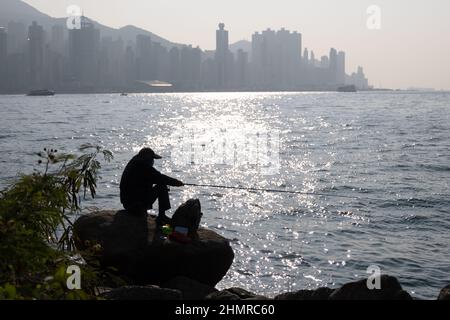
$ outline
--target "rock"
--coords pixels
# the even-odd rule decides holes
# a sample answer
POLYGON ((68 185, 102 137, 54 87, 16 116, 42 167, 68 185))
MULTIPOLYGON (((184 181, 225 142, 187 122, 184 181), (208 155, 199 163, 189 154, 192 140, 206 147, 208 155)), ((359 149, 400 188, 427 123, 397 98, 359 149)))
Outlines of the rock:
POLYGON ((160 230, 156 228, 155 219, 150 216, 136 216, 130 215, 125 211, 102 211, 80 217, 74 224, 74 238, 76 246, 88 263, 93 260, 90 256, 93 247, 97 247, 98 251, 94 256, 94 261, 98 260, 103 268, 112 267, 118 270, 119 275, 129 278, 133 284, 142 285, 153 284, 160 285, 178 276, 182 276, 192 279, 209 286, 214 287, 225 275, 233 262, 234 254, 228 240, 214 232, 203 228, 198 229, 198 238, 187 244, 178 243, 164 238, 160 230))
POLYGON ((323 287, 315 290, 312 295, 312 300, 328 300, 331 295, 335 290, 330 288, 324 287, 323 287))
POLYGON ((367 279, 349 283, 334 291, 330 296, 330 300, 412 300, 412 297, 407 292, 403 290, 398 280, 394 277, 383 275, 380 280, 381 282, 381 289, 377 289, 369 290, 367 286, 367 279))
POLYGON ((450 285, 449 285, 445 287, 440 291, 439 297, 438 295, 438 300, 450 300, 450 285))
POLYGON ((241 288, 235 287, 224 290, 232 294, 236 295, 241 299, 248 299, 257 297, 257 295, 246 290, 241 288))
POLYGON ((177 227, 183 227, 188 229, 188 235, 195 240, 198 236, 198 228, 199 228, 202 215, 200 200, 196 199, 189 200, 178 208, 173 215, 171 221, 171 225, 174 229, 177 227))
POLYGON ((118 288, 114 289, 108 292, 104 293, 100 296, 108 300, 182 300, 182 293, 177 290, 162 288, 155 286, 125 286, 118 288))
POLYGON ((334 290, 329 288, 323 287, 324 288, 319 288, 315 290, 300 290, 296 292, 292 292, 284 293, 279 295, 274 298, 276 300, 301 300, 305 301, 318 300, 328 300, 330 296, 334 291, 334 290))
POLYGON ((223 291, 218 291, 210 294, 204 299, 209 300, 219 300, 228 301, 237 300, 241 300, 239 296, 236 294, 234 294, 226 290, 221 290, 223 291))
POLYGON ((215 288, 201 283, 197 281, 184 277, 177 277, 170 280, 161 287, 173 289, 180 290, 183 296, 183 299, 188 300, 201 300, 205 298, 209 294, 218 291, 215 288))
POLYGON ((270 299, 264 296, 258 295, 256 295, 256 296, 248 298, 243 299, 241 300, 250 301, 255 301, 270 300, 270 299))

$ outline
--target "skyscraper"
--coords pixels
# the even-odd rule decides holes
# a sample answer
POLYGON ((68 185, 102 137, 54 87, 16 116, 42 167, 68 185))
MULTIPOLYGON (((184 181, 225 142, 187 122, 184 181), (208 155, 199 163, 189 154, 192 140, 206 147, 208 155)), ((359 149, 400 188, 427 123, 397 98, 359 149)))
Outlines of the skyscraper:
POLYGON ((173 84, 176 89, 180 84, 180 50, 176 47, 172 47, 169 53, 169 82, 173 84))
POLYGON ((327 56, 322 56, 321 59, 320 64, 320 68, 327 69, 329 68, 329 57, 327 56))
POLYGON ((315 67, 316 67, 316 64, 317 62, 315 58, 315 54, 314 51, 311 51, 310 56, 310 64, 315 67))
POLYGON ((333 85, 336 84, 337 84, 337 70, 338 66, 337 55, 337 50, 333 48, 330 49, 329 66, 329 77, 328 82, 333 85))
POLYGON ((126 85, 130 85, 137 79, 137 75, 135 53, 133 49, 132 45, 128 45, 125 51, 124 63, 125 75, 126 85))
POLYGON ((41 86, 43 82, 44 76, 44 58, 45 36, 43 27, 39 25, 34 21, 29 28, 28 37, 28 44, 30 67, 30 83, 33 88, 37 88, 41 86))
POLYGON ((99 57, 100 35, 100 31, 93 26, 95 25, 86 18, 82 16, 81 23, 81 28, 69 30, 69 57, 72 80, 81 87, 91 87, 95 86, 98 80, 99 70, 99 57))
POLYGON ((305 48, 304 51, 303 56, 303 60, 305 65, 309 65, 310 61, 309 60, 309 52, 307 48, 305 48))
POLYGON ((352 73, 350 77, 349 75, 347 79, 347 84, 355 85, 359 90, 365 90, 369 89, 369 86, 368 79, 365 77, 363 69, 360 65, 357 69, 357 73, 352 73))
POLYGON ((51 50, 55 53, 62 55, 64 52, 64 34, 65 28, 61 25, 53 25, 51 31, 51 50))
POLYGON ((0 91, 6 87, 7 71, 7 34, 5 29, 4 28, 0 28, 0 91))
POLYGON ((142 35, 136 35, 136 55, 137 75, 137 79, 142 80, 152 80, 151 60, 151 56, 152 42, 150 36, 142 35))
POLYGON ((248 53, 243 51, 242 49, 239 49, 237 53, 235 79, 235 81, 237 88, 241 90, 246 88, 248 85, 248 53))
POLYGON ((252 57, 251 61, 252 79, 252 86, 256 89, 264 90, 273 89, 278 90, 295 89, 298 84, 300 77, 301 54, 302 44, 301 34, 282 29, 277 32, 269 29, 260 33, 256 32, 252 37, 252 57))
POLYGON ((225 28, 225 24, 220 22, 219 26, 219 30, 216 30, 216 46, 215 59, 217 66, 217 83, 218 89, 225 89, 228 84, 229 78, 229 68, 228 64, 230 52, 229 51, 229 41, 228 32, 225 28))
POLYGON ((21 54, 25 52, 27 40, 27 35, 26 26, 22 23, 18 22, 10 21, 7 26, 8 48, 8 54, 21 54))
POLYGON ((0 27, 0 61, 5 62, 7 55, 7 34, 5 28, 0 27))
POLYGON ((338 85, 344 85, 345 83, 345 79, 346 75, 345 70, 345 52, 341 51, 338 53, 337 60, 337 69, 336 80, 338 85))

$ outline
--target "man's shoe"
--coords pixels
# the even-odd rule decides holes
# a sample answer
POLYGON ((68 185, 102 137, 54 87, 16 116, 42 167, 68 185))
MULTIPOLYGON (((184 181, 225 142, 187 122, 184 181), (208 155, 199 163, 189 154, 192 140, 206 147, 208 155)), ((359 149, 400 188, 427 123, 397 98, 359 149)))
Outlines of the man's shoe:
POLYGON ((171 223, 171 219, 168 217, 164 215, 162 216, 158 216, 156 219, 156 224, 159 226, 163 226, 167 224, 170 224, 171 223))

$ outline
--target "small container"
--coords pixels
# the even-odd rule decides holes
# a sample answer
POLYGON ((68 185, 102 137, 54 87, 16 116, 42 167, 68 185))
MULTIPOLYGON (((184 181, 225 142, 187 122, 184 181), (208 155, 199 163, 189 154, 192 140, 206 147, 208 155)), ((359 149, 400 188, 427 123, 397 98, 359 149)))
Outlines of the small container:
POLYGON ((169 225, 164 225, 162 228, 162 230, 163 234, 167 236, 171 234, 173 231, 172 227, 169 225))
POLYGON ((184 235, 187 236, 189 231, 189 229, 185 227, 182 227, 178 226, 177 228, 176 226, 174 231, 184 235))

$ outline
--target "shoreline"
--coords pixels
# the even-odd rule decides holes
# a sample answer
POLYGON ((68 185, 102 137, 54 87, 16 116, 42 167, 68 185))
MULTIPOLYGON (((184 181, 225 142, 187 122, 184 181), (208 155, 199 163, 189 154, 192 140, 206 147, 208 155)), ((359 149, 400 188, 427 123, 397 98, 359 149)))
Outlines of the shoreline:
MULTIPOLYGON (((131 91, 123 90, 101 90, 87 91, 55 90, 55 95, 79 95, 102 94, 120 94, 124 93, 129 94, 162 94, 166 93, 170 94, 177 93, 181 94, 198 93, 341 93, 345 94, 363 92, 363 93, 380 92, 390 92, 413 93, 450 93, 450 91, 423 91, 405 90, 383 89, 377 89, 359 90, 356 92, 340 92, 336 90, 317 89, 293 90, 248 90, 225 90, 221 91, 215 90, 129 90, 131 91)), ((15 92, 0 92, 0 96, 21 96, 19 95, 27 96, 29 91, 17 91, 15 92)))
POLYGON ((339 301, 376 300, 389 301, 387 300, 420 301, 450 300, 450 284, 436 293, 435 298, 423 299, 414 297, 404 290, 397 278, 386 275, 382 275, 379 280, 379 288, 368 288, 369 285, 375 283, 370 278, 346 283, 335 288, 324 287, 320 287, 316 289, 302 289, 295 291, 287 291, 281 292, 273 296, 268 296, 252 292, 241 287, 236 286, 220 290, 185 277, 177 277, 160 286, 154 285, 127 285, 116 288, 102 288, 97 297, 108 300, 171 300, 190 301, 194 300, 199 301, 275 301, 279 300, 284 301, 339 301))

